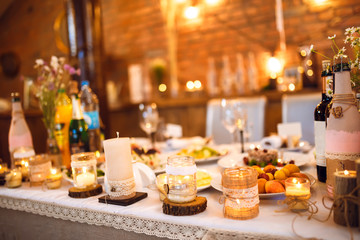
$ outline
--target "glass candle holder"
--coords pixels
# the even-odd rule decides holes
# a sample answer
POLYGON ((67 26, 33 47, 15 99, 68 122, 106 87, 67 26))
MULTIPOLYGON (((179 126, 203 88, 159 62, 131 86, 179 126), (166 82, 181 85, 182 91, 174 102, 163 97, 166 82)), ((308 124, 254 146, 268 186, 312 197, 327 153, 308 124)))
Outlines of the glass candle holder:
POLYGON ((287 203, 292 211, 304 211, 308 209, 308 205, 306 201, 306 200, 310 198, 311 195, 310 190, 310 182, 309 180, 304 178, 300 178, 290 177, 285 180, 285 186, 286 190, 285 194, 287 199, 287 203))
POLYGON ((48 189, 56 189, 61 187, 62 177, 60 170, 52 167, 50 175, 47 176, 45 182, 48 189))
POLYGON ((20 169, 13 169, 8 174, 7 173, 5 177, 6 183, 6 187, 11 188, 16 188, 21 186, 22 182, 22 174, 20 169))
POLYGON ((15 168, 19 168, 21 171, 23 179, 25 180, 28 178, 29 172, 29 162, 31 157, 35 156, 35 152, 33 148, 27 147, 21 147, 16 149, 15 149, 13 153, 13 163, 15 168))
POLYGON ((71 156, 71 163, 73 178, 74 185, 76 188, 83 189, 96 186, 97 184, 96 158, 95 153, 89 152, 85 153, 81 153, 75 154, 71 156))
POLYGON ((171 202, 180 203, 184 203, 193 201, 196 197, 197 192, 196 183, 196 166, 194 158, 189 156, 172 156, 168 158, 166 167, 167 181, 167 197, 171 202))
POLYGON ((259 212, 259 200, 257 178, 257 172, 254 168, 248 167, 239 167, 237 168, 231 168, 225 169, 222 175, 222 182, 224 198, 224 216, 227 218, 243 220, 250 219, 258 216, 259 212))
POLYGON ((51 162, 47 155, 48 154, 40 154, 29 158, 29 173, 30 185, 40 185, 45 181, 46 177, 50 174, 51 166, 51 162))
POLYGON ((3 186, 5 183, 5 178, 6 174, 9 172, 8 166, 7 168, 7 163, 4 163, 0 162, 0 186, 3 186))

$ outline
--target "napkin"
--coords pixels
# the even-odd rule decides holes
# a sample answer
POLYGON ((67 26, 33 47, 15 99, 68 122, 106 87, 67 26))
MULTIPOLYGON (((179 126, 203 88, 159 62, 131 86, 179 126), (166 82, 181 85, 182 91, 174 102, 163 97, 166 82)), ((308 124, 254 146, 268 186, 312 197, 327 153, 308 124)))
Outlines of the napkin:
POLYGON ((260 144, 263 149, 276 149, 281 147, 282 141, 281 137, 279 136, 268 136, 270 137, 266 137, 261 140, 260 144))

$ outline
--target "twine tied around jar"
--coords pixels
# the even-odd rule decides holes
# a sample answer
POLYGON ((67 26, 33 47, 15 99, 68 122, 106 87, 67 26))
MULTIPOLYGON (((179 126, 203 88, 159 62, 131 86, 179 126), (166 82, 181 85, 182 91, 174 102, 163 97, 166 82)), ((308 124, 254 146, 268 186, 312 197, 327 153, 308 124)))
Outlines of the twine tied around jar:
MULTIPOLYGON (((284 210, 276 211, 277 212, 285 212, 290 211, 290 205, 295 204, 299 201, 308 205, 309 209, 304 213, 311 213, 307 218, 309 220, 313 219, 319 222, 325 222, 329 220, 335 208, 340 206, 344 203, 344 210, 345 214, 344 216, 348 230, 350 234, 350 239, 353 240, 353 234, 352 230, 350 226, 348 212, 348 204, 351 203, 358 205, 360 208, 360 196, 356 196, 356 191, 360 190, 360 186, 355 187, 349 194, 341 195, 335 195, 333 203, 329 208, 325 203, 325 199, 333 200, 329 197, 325 195, 322 199, 322 203, 325 208, 330 210, 328 216, 324 219, 319 219, 315 216, 318 211, 318 206, 317 208, 316 203, 309 200, 300 200, 295 197, 291 197, 288 199, 278 201, 278 205, 288 204, 289 208, 284 210)), ((317 238, 305 238, 296 232, 294 225, 295 221, 298 216, 306 216, 299 212, 294 212, 298 214, 294 218, 292 222, 292 230, 294 234, 298 237, 302 239, 319 239, 317 238)))

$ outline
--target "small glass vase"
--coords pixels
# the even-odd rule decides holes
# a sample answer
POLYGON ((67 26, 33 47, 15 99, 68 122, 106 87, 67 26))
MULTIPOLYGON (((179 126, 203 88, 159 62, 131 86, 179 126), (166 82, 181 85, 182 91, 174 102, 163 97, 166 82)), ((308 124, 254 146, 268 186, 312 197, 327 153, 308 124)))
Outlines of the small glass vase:
POLYGON ((62 163, 62 159, 60 150, 57 144, 54 132, 55 131, 51 129, 47 129, 48 134, 47 141, 47 153, 51 161, 53 167, 61 167, 62 163))

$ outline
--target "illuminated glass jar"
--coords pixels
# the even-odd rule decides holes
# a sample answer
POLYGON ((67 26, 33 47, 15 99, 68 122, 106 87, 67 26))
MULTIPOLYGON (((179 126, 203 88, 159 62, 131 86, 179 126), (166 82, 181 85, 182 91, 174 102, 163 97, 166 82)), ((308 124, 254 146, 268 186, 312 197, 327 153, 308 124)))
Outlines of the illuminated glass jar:
POLYGON ((74 186, 77 188, 82 189, 94 187, 97 185, 97 177, 96 162, 97 164, 95 153, 89 152, 85 153, 72 154, 71 158, 71 164, 74 186))
POLYGON ((179 156, 175 155, 177 156, 172 156, 168 158, 166 167, 167 179, 167 197, 171 202, 180 203, 184 203, 193 201, 196 197, 197 192, 196 183, 196 170, 197 172, 195 161, 193 157, 187 156, 179 156))
POLYGON ((27 147, 22 147, 15 149, 13 153, 13 158, 14 164, 13 164, 15 168, 19 168, 21 170, 22 176, 25 180, 26 179, 28 178, 29 170, 29 162, 31 157, 35 156, 35 152, 33 148, 27 147))
POLYGON ((50 173, 51 167, 52 167, 50 159, 49 159, 47 154, 40 154, 32 157, 30 157, 29 164, 29 174, 30 184, 33 185, 42 184, 50 173))
POLYGON ((227 218, 244 220, 253 218, 259 215, 259 200, 257 178, 257 172, 254 168, 248 167, 239 167, 237 168, 233 168, 225 169, 222 175, 222 183, 224 198, 224 216, 227 218))
POLYGON ((310 198, 311 195, 310 190, 310 182, 309 180, 304 178, 300 178, 290 177, 285 180, 285 184, 286 190, 285 194, 287 199, 287 203, 289 204, 289 208, 293 211, 301 211, 306 210, 308 209, 308 205, 306 201, 306 200, 310 198))

